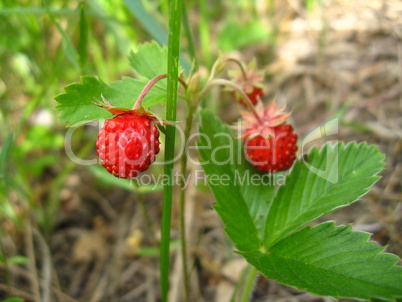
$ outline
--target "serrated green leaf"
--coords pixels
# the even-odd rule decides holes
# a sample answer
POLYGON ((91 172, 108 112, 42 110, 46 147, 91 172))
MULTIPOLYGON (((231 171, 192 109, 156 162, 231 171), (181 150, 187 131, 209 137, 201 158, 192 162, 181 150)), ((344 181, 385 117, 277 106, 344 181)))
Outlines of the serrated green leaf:
POLYGON ((227 127, 208 110, 201 110, 200 139, 198 145, 198 149, 201 159, 201 163, 215 197, 216 201, 214 208, 220 216, 225 226, 225 230, 236 246, 239 250, 248 251, 261 248, 262 236, 267 216, 270 201, 274 192, 274 186, 269 183, 270 179, 266 178, 265 182, 261 181, 262 175, 249 165, 244 158, 242 144, 241 140, 235 139, 231 130, 227 127))
POLYGON ((325 222, 313 228, 306 227, 281 240, 272 246, 267 253, 255 252, 241 253, 246 259, 268 278, 293 287, 323 296, 340 297, 360 299, 380 299, 384 301, 392 301, 398 298, 402 298, 402 267, 394 265, 400 260, 397 256, 381 252, 385 249, 368 240, 370 235, 363 232, 353 232, 351 226, 343 227, 337 227, 331 222, 325 222))
MULTIPOLYGON (((131 78, 126 77, 120 81, 112 82, 109 86, 97 77, 91 76, 83 76, 80 83, 73 83, 65 87, 65 93, 56 96, 55 99, 59 104, 55 107, 61 111, 60 116, 60 120, 68 122, 68 126, 75 126, 86 123, 93 120, 105 119, 113 116, 106 110, 97 106, 93 103, 94 99, 100 100, 103 95, 106 99, 111 103, 117 107, 132 108, 135 101, 145 86, 146 82, 131 78)), ((166 96, 166 89, 155 87, 149 91, 141 104, 145 107, 149 107, 165 100, 166 96)))
MULTIPOLYGON (((140 79, 144 79, 148 81, 159 75, 167 73, 167 64, 168 50, 166 46, 160 46, 157 42, 153 41, 154 42, 141 44, 136 52, 132 51, 129 56, 130 65, 134 70, 136 74, 140 79)), ((158 85, 166 89, 167 85, 166 80, 158 81, 158 85)))
POLYGON ((329 142, 319 151, 315 148, 308 154, 308 162, 297 161, 286 180, 286 184, 281 187, 274 199, 268 215, 265 233, 265 247, 267 248, 275 242, 309 222, 355 201, 368 192, 371 186, 380 178, 376 175, 384 168, 384 155, 374 146, 369 146, 363 143, 359 144, 351 143, 345 146, 342 142, 332 146, 329 142))

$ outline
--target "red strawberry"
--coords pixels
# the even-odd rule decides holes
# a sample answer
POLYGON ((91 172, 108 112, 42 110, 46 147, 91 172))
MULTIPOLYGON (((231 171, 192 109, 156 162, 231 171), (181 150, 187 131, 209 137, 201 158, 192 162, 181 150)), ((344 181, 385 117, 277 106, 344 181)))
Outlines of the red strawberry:
POLYGON ((293 127, 285 122, 291 113, 283 113, 284 108, 277 108, 274 101, 264 111, 261 102, 259 102, 254 113, 246 112, 242 113, 244 123, 246 128, 242 135, 245 147, 244 151, 247 159, 254 167, 263 172, 274 172, 288 170, 292 165, 296 157, 296 152, 298 148, 296 144, 298 135, 293 132, 293 127))
POLYGON ((96 142, 97 152, 100 158, 102 164, 107 170, 110 173, 117 177, 124 178, 132 178, 137 177, 139 173, 148 169, 149 165, 155 161, 155 155, 159 153, 159 132, 148 116, 139 114, 132 110, 129 110, 110 119, 106 120, 104 127, 98 131, 98 138, 96 142))
POLYGON ((296 158, 295 154, 298 148, 296 145, 297 138, 297 134, 293 133, 293 127, 287 123, 283 123, 273 128, 274 132, 272 136, 268 137, 258 134, 256 136, 250 137, 245 141, 245 154, 247 159, 251 162, 254 167, 263 172, 274 172, 288 170, 292 165, 296 158))

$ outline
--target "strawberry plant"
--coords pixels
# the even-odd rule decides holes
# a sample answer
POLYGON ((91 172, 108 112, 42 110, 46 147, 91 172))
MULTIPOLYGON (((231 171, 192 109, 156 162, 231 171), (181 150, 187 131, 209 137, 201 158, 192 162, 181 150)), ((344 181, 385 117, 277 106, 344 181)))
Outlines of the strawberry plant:
MULTIPOLYGON (((95 77, 83 77, 81 82, 67 86, 64 93, 56 97, 61 119, 74 126, 98 119, 107 119, 99 133, 96 145, 101 165, 118 178, 135 178, 148 168, 159 151, 159 132, 153 123, 158 123, 171 147, 164 152, 173 158, 175 115, 170 106, 167 121, 161 122, 145 109, 166 102, 166 94, 176 99, 177 85, 167 89, 165 76, 181 84, 180 95, 188 105, 185 139, 188 140, 194 117, 200 119, 198 149, 200 163, 215 197, 213 208, 220 217, 226 233, 234 245, 238 254, 245 258, 252 267, 240 301, 249 301, 254 281, 259 272, 267 278, 317 295, 339 298, 343 297, 367 300, 394 301, 402 298, 402 267, 397 265, 399 257, 384 252, 384 248, 369 240, 370 234, 353 230, 351 226, 338 226, 332 221, 315 224, 315 220, 356 201, 370 190, 384 166, 384 156, 375 146, 364 143, 327 143, 320 149, 313 147, 304 158, 296 159, 297 133, 287 120, 290 115, 272 101, 264 110, 260 93, 254 102, 255 90, 261 83, 259 77, 257 86, 248 91, 241 83, 218 77, 233 59, 218 58, 207 79, 201 79, 196 69, 188 74, 168 72, 166 62, 170 59, 167 48, 153 42, 141 45, 136 53, 131 53, 129 61, 137 76, 108 84, 95 77), (236 92, 233 104, 241 100, 248 111, 244 113, 237 134, 206 106, 201 106, 201 101, 213 86, 224 86, 236 92), (280 175, 282 182, 277 184, 276 177, 280 175)), ((164 200, 163 215, 167 222, 163 224, 161 254, 161 276, 162 300, 167 301, 168 249, 171 205, 164 200)), ((188 269, 184 264, 184 285, 187 302, 190 296, 188 269)), ((179 183, 182 189, 180 198, 182 216, 185 202, 184 184, 179 183)), ((181 160, 181 171, 185 179, 187 158, 184 154, 181 160)), ((182 234, 182 256, 186 264, 186 243, 182 234)), ((173 162, 168 162, 167 174, 172 173, 173 162)), ((165 199, 171 192, 171 184, 165 188, 165 199)), ((254 81, 244 72, 245 80, 254 81)), ((186 233, 182 224, 181 233, 186 233)))

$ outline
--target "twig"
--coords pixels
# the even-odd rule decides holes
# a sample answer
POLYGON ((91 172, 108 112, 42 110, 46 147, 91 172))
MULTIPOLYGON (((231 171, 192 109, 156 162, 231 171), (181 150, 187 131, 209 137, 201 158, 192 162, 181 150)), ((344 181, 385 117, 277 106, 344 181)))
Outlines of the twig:
POLYGON ((25 234, 24 239, 26 247, 26 252, 29 260, 28 263, 28 268, 33 276, 30 281, 31 281, 31 287, 35 301, 40 302, 41 302, 40 286, 38 280, 39 280, 36 266, 35 255, 34 247, 33 242, 32 230, 29 216, 26 221, 25 234))
POLYGON ((43 286, 42 284, 43 292, 43 296, 41 301, 44 302, 50 302, 51 300, 52 277, 52 272, 51 257, 50 252, 46 243, 44 239, 40 233, 35 229, 33 229, 33 233, 36 237, 41 247, 42 261, 42 266, 43 286))

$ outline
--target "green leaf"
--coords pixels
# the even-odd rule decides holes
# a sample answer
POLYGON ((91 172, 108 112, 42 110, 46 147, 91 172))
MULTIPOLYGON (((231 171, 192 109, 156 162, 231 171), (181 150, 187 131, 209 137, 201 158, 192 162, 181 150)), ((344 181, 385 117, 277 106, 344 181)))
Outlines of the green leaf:
POLYGON ((267 248, 284 236, 296 230, 312 220, 332 212, 353 202, 369 191, 370 187, 379 179, 377 175, 384 167, 384 155, 374 146, 369 146, 363 143, 359 144, 351 143, 345 146, 342 142, 332 146, 329 142, 319 151, 315 148, 308 154, 308 162, 297 161, 286 180, 286 184, 281 187, 274 199, 268 216, 265 234, 265 247, 267 248))
POLYGON ((4 142, 0 150, 0 176, 1 178, 4 174, 5 176, 5 167, 9 158, 11 149, 13 144, 13 133, 9 133, 4 141, 4 142))
MULTIPOLYGON (((120 81, 112 82, 109 86, 95 76, 83 76, 80 83, 73 83, 65 87, 65 93, 56 96, 55 99, 59 104, 55 107, 61 111, 60 118, 63 121, 68 121, 68 126, 75 126, 86 123, 93 120, 109 118, 113 116, 106 110, 97 106, 93 103, 94 99, 100 100, 103 95, 109 102, 118 107, 132 108, 136 99, 139 95, 145 86, 146 82, 131 78, 126 77, 120 81)), ((153 87, 144 99, 142 103, 143 107, 149 107, 165 100, 166 96, 166 90, 157 87, 153 87)))
POLYGON ((248 24, 242 24, 238 22, 227 23, 220 33, 218 41, 218 48, 224 51, 230 51, 235 49, 239 49, 247 46, 268 41, 273 41, 273 34, 266 24, 262 24, 261 22, 256 21, 248 24))
MULTIPOLYGON (((136 74, 140 79, 144 79, 148 81, 159 75, 167 73, 167 66, 168 50, 166 46, 161 46, 156 43, 158 42, 152 41, 154 42, 141 44, 136 52, 132 51, 129 56, 130 65, 134 70, 136 74)), ((166 87, 166 79, 158 82, 159 86, 166 87)))
POLYGON ((265 276, 284 284, 322 296, 340 297, 360 299, 380 299, 384 301, 392 301, 398 298, 402 298, 402 267, 394 265, 400 260, 397 256, 387 253, 381 253, 385 249, 378 246, 373 242, 368 241, 370 234, 362 232, 353 232, 351 226, 343 227, 335 227, 334 222, 325 222, 313 228, 306 227, 281 240, 272 246, 267 253, 256 252, 240 253, 265 276))
POLYGON ((9 263, 14 264, 23 264, 27 263, 29 259, 27 257, 23 256, 14 256, 8 259, 8 261, 9 263))
POLYGON ((146 193, 162 191, 163 187, 161 184, 155 184, 136 186, 136 179, 132 180, 117 178, 109 173, 105 168, 99 165, 91 165, 87 167, 96 177, 104 183, 112 185, 117 186, 130 191, 134 191, 140 193, 146 193))
POLYGON ((201 163, 217 202, 213 207, 220 216, 225 226, 225 231, 239 250, 248 251, 261 248, 264 229, 270 204, 274 191, 274 187, 270 178, 259 173, 244 159, 242 141, 234 137, 231 130, 227 127, 208 110, 201 110, 200 140, 198 144, 198 149, 201 159, 201 163))
POLYGON ((16 297, 11 297, 10 298, 6 298, 6 299, 2 301, 4 302, 23 302, 24 300, 24 299, 16 297))

